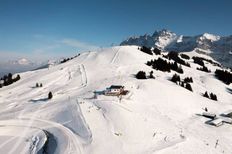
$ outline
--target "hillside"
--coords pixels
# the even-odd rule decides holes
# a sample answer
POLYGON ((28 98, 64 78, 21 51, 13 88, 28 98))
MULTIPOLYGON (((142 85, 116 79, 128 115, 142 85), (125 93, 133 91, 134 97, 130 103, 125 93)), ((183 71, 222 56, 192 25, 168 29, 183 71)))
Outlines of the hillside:
MULTIPOLYGON (((197 153, 222 153, 229 154, 232 150, 232 130, 231 124, 223 124, 219 128, 205 123, 211 119, 200 116, 206 106, 209 111, 219 115, 224 112, 232 109, 232 99, 231 94, 232 88, 232 84, 227 85, 215 78, 214 71, 220 68, 206 61, 205 64, 212 72, 208 73, 196 69, 200 65, 193 63, 192 59, 186 60, 192 67, 182 66, 184 73, 179 74, 181 78, 188 77, 193 77, 192 92, 170 81, 175 71, 167 72, 158 71, 145 64, 152 59, 164 58, 160 55, 150 55, 140 51, 137 46, 121 46, 104 49, 98 51, 84 52, 75 58, 64 63, 33 71, 20 73, 21 79, 9 86, 0 88, 0 153, 72 153, 101 154, 116 153, 131 154, 164 153, 162 154, 197 153), (112 85, 122 85, 130 92, 121 98, 116 96, 94 95, 94 92, 99 93, 112 85), (148 74, 152 69, 155 79, 138 80, 134 76, 137 72, 142 70, 148 74), (201 95, 206 91, 211 92, 217 95, 218 101, 214 101, 201 95), (46 98, 50 90, 53 94, 53 98, 49 100, 46 98), (42 83, 43 87, 35 87, 36 83, 42 83)), ((207 55, 202 55, 195 51, 184 53, 191 57, 196 56, 203 56, 208 59, 213 59, 207 55)))
POLYGON ((194 50, 198 50, 202 53, 208 55, 212 57, 216 60, 220 62, 224 65, 228 67, 232 67, 232 36, 219 36, 207 33, 202 34, 194 36, 187 36, 179 35, 169 30, 164 29, 159 31, 155 31, 152 35, 146 34, 146 35, 130 37, 126 40, 122 41, 120 45, 134 45, 152 47, 160 48, 160 49, 168 51, 174 51, 189 52, 194 50))

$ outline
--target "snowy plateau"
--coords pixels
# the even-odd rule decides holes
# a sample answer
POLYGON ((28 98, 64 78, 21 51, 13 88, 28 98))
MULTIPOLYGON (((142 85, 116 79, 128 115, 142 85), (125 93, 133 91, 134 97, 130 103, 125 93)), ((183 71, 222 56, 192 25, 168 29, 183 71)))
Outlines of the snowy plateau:
MULTIPOLYGON (((206 123, 211 119, 201 116, 207 106, 208 111, 219 116, 223 113, 232 109, 232 84, 228 85, 215 78, 214 71, 221 68, 205 61, 205 64, 211 71, 211 73, 202 72, 196 69, 200 65, 193 63, 193 59, 186 60, 192 67, 186 67, 182 64, 183 74, 179 74, 181 78, 189 77, 193 77, 192 92, 170 81, 171 77, 177 72, 172 71, 168 73, 155 70, 145 64, 152 59, 158 59, 162 55, 150 55, 140 51, 137 46, 117 46, 96 51, 84 52, 75 58, 64 63, 52 65, 50 67, 27 72, 19 73, 21 79, 11 85, 0 88, 0 154, 7 154, 23 153, 30 154, 58 153, 63 154, 150 154, 156 153, 161 154, 222 154, 232 154, 232 125, 225 123, 218 127, 206 123), (128 94, 121 97, 114 96, 96 95, 111 85, 123 85, 128 92, 128 94), (141 70, 147 73, 153 70, 155 79, 138 80, 133 76, 141 70), (202 96, 205 91, 212 92, 217 95, 218 101, 214 101, 202 96), (46 99, 50 90, 53 95, 53 99, 46 99), (42 83, 43 87, 35 87, 36 83, 42 83)), ((195 50, 184 53, 189 56, 198 56, 213 60, 209 55, 200 53, 195 50)), ((177 39, 175 35, 171 35, 168 40, 159 45, 169 44, 174 39, 181 43, 184 37, 177 39)), ((204 35, 205 38, 212 38, 211 41, 218 41, 219 37, 213 37, 210 35, 204 35)))

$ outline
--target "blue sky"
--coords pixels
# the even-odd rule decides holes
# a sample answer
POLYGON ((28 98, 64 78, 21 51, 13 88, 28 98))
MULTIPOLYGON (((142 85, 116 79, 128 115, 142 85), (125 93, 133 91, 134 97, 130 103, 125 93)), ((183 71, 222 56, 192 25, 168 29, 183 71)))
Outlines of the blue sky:
POLYGON ((73 55, 80 51, 96 49, 96 48, 109 46, 113 43, 118 44, 124 39, 132 35, 138 35, 146 33, 152 33, 157 29, 161 29, 165 28, 177 33, 177 34, 192 35, 200 34, 206 32, 221 35, 232 35, 232 22, 231 18, 232 14, 232 0, 152 0, 91 0, 9 0, 0 0, 0 45, 1 61, 6 60, 25 57, 38 60, 47 59, 54 57, 67 56, 73 55))

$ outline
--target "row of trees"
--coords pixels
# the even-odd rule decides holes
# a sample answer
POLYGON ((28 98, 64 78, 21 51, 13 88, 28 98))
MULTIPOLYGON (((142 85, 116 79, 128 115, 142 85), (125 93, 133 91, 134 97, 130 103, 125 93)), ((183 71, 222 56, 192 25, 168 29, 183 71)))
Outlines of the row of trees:
POLYGON ((201 67, 196 69, 202 71, 209 73, 212 71, 210 70, 205 66, 203 66, 201 67))
POLYGON ((195 61, 193 62, 201 66, 204 66, 204 63, 202 58, 198 57, 194 57, 196 56, 192 57, 193 60, 195 61))
POLYGON ((170 51, 166 57, 169 59, 171 59, 180 64, 184 65, 188 67, 190 67, 190 64, 186 62, 182 59, 179 57, 179 53, 177 52, 171 51, 171 53, 170 51))
POLYGON ((207 91, 203 94, 204 97, 217 101, 217 97, 216 94, 210 93, 210 96, 207 91))
POLYGON ((36 87, 39 88, 37 87, 42 87, 43 86, 42 83, 38 84, 40 83, 36 83, 36 87))
POLYGON ((73 57, 68 58, 64 58, 64 59, 60 61, 60 63, 64 63, 77 57, 80 56, 80 52, 79 54, 73 57))
POLYGON ((149 76, 146 75, 146 72, 142 71, 140 71, 134 76, 138 79, 144 79, 151 78, 155 79, 155 77, 153 75, 153 71, 151 71, 149 72, 149 76))
POLYGON ((187 55, 185 54, 184 54, 180 54, 181 58, 188 60, 191 58, 187 55))
POLYGON ((194 56, 193 59, 194 60, 195 60, 197 64, 199 61, 200 64, 198 65, 205 66, 201 64, 203 63, 201 62, 206 61, 210 63, 215 66, 221 67, 222 66, 218 63, 217 63, 210 59, 208 59, 201 57, 194 56))
POLYGON ((173 70, 179 73, 183 73, 183 69, 182 69, 181 65, 178 66, 177 62, 171 63, 173 62, 166 62, 168 61, 161 59, 163 58, 159 58, 156 60, 152 60, 147 62, 148 67, 149 66, 152 66, 153 69, 159 70, 165 72, 171 72, 169 71, 173 70))
POLYGON ((151 48, 145 47, 147 46, 143 46, 140 48, 138 48, 139 50, 150 55, 153 55, 151 48))
POLYGON ((213 61, 212 60, 201 57, 200 57, 195 56, 191 58, 194 60, 194 63, 198 64, 204 68, 205 64, 204 65, 204 61, 206 61, 210 63, 215 66, 221 67, 221 65, 220 64, 213 61))
POLYGON ((189 91, 193 91, 193 90, 190 83, 194 82, 193 81, 192 77, 189 77, 185 78, 182 82, 180 76, 176 74, 174 74, 171 79, 171 81, 181 86, 182 87, 183 87, 189 90, 189 91))
POLYGON ((232 73, 230 73, 230 72, 225 70, 221 70, 217 69, 215 72, 215 76, 220 80, 224 82, 225 84, 229 84, 232 83, 232 73))
POLYGON ((143 52, 148 54, 153 55, 153 53, 157 55, 161 55, 161 50, 157 48, 154 48, 152 51, 152 49, 145 46, 143 46, 139 48, 138 49, 143 52))
POLYGON ((20 80, 20 75, 17 75, 14 79, 13 76, 10 72, 8 75, 4 75, 0 80, 0 88, 4 87, 2 86, 7 86, 12 84, 17 81, 20 80))

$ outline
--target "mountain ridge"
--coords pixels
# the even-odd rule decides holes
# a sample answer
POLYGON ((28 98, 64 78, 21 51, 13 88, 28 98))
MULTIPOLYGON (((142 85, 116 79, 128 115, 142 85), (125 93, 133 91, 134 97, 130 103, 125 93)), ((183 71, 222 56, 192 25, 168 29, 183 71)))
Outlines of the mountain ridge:
POLYGON ((150 47, 158 48, 167 51, 188 52, 197 49, 201 50, 203 54, 208 54, 216 60, 223 64, 223 65, 228 67, 232 67, 232 53, 231 55, 232 47, 232 35, 226 36, 220 36, 208 33, 204 33, 199 35, 191 36, 189 36, 179 35, 171 31, 166 29, 163 29, 159 31, 155 31, 152 35, 148 34, 137 36, 130 37, 120 43, 121 46, 126 45, 134 45, 150 47))

